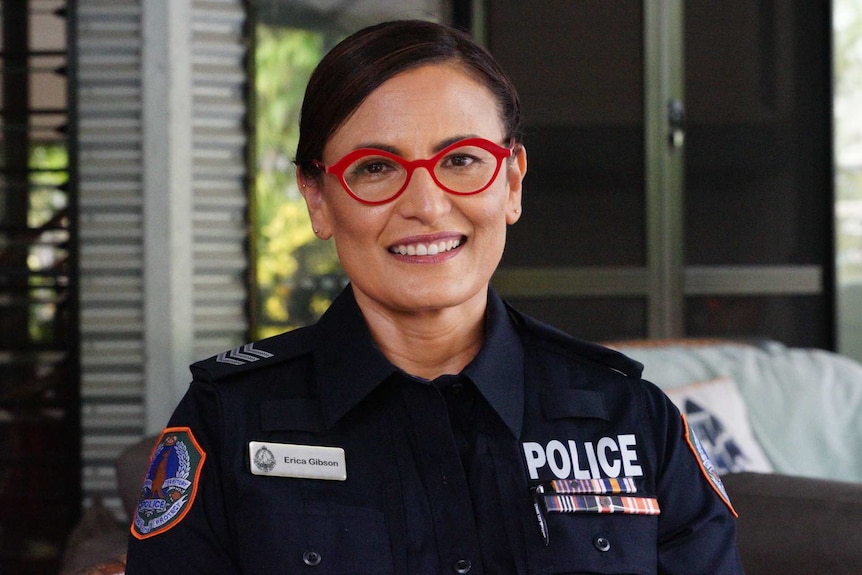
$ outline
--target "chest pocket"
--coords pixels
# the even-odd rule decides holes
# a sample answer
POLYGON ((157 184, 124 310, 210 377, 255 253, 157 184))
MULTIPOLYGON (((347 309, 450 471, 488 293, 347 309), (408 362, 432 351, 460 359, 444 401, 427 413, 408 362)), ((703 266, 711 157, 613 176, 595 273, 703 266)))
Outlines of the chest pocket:
POLYGON ((310 502, 289 495, 283 498, 271 491, 266 500, 270 505, 244 506, 236 513, 237 533, 243 573, 304 573, 325 575, 390 574, 395 572, 388 528, 384 512, 373 508, 357 507, 322 501, 310 502))
POLYGON ((308 508, 301 519, 303 526, 300 537, 289 544, 293 549, 290 560, 292 566, 286 572, 334 575, 352 575, 357 573, 382 574, 394 573, 391 549, 385 519, 383 513, 372 509, 327 505, 320 508, 308 508))
MULTIPOLYGON (((385 575, 397 573, 393 549, 403 547, 395 537, 399 517, 397 513, 401 506, 400 491, 380 473, 369 472, 387 468, 372 456, 360 460, 349 456, 362 452, 357 443, 363 439, 357 433, 348 438, 325 433, 319 402, 304 397, 264 401, 260 406, 261 427, 270 442, 284 444, 341 446, 347 455, 347 481, 242 475, 242 506, 239 538, 243 540, 243 567, 246 572, 334 575, 376 574, 385 575), (255 548, 272 557, 253 557, 255 548)), ((399 558, 397 572, 403 572, 399 558)))
MULTIPOLYGON (((530 518, 528 529, 529 551, 528 570, 530 574, 552 574, 653 575, 657 574, 657 545, 658 519, 657 515, 591 511, 582 509, 577 512, 544 512, 548 541, 545 546, 535 515, 530 518)), ((591 477, 620 477, 632 475, 638 478, 643 475, 632 434, 617 435, 605 426, 611 417, 604 393, 588 390, 549 389, 541 395, 543 413, 555 426, 542 441, 534 443, 535 451, 525 449, 527 471, 531 481, 548 481, 557 478, 574 477, 577 472, 587 473, 591 477), (575 442, 565 441, 549 442, 547 437, 574 438, 582 437, 575 442), (547 446, 559 443, 559 453, 547 446), (590 453, 585 449, 588 441, 590 453)))
MULTIPOLYGON (((538 535, 539 543, 531 547, 530 574, 622 574, 655 575, 657 568, 657 516, 592 513, 549 513, 546 517, 548 533, 548 546, 543 546, 538 535)), ((533 523, 532 528, 538 533, 539 527, 533 523)))

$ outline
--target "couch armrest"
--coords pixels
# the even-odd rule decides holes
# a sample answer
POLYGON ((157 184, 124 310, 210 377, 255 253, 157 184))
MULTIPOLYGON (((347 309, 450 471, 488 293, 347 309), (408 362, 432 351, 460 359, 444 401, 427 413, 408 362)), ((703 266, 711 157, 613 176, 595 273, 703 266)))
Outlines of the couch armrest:
POLYGON ((744 472, 724 475, 722 481, 738 514, 738 546, 747 575, 809 575, 813 573, 828 573, 832 575, 857 575, 862 573, 862 547, 859 542, 862 531, 862 484, 782 475, 744 472))

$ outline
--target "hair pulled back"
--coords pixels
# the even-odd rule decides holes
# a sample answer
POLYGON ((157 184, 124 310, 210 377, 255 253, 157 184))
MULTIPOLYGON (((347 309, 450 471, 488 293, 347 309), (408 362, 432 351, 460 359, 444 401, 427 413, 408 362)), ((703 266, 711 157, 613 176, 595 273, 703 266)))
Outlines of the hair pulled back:
POLYGON ((324 148, 329 139, 377 87, 399 73, 428 64, 451 62, 460 64, 466 72, 489 89, 495 97, 507 137, 520 143, 522 137, 519 100, 514 86, 491 55, 465 32, 439 24, 418 20, 396 20, 364 28, 343 40, 325 55, 314 71, 307 86, 301 111, 299 140, 296 161, 306 177, 313 177, 319 174, 319 169, 311 163, 321 159, 324 148))

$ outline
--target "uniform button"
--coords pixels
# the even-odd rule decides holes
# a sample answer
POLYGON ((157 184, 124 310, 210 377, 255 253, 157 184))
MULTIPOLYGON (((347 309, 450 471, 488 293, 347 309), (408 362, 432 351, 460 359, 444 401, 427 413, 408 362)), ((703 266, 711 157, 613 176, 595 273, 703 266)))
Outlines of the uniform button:
POLYGON ((594 539, 593 544, 596 549, 602 552, 606 552, 610 550, 611 545, 609 540, 605 537, 599 536, 594 539))
POLYGON ((453 567, 454 571, 459 574, 462 575, 466 574, 470 572, 472 568, 472 564, 469 560, 465 559, 461 559, 456 561, 453 567))
POLYGON ((303 561, 306 565, 311 566, 316 566, 320 564, 322 557, 319 552, 313 551, 305 551, 303 554, 303 561))

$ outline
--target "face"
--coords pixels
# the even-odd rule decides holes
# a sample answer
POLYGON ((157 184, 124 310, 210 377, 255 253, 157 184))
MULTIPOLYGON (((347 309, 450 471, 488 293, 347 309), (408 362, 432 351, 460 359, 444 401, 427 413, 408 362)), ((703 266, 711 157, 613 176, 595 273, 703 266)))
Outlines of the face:
MULTIPOLYGON (((526 155, 520 147, 512 158, 504 160, 499 174, 485 191, 469 197, 450 194, 438 187, 426 169, 416 169, 405 191, 392 202, 372 206, 361 204, 347 194, 335 175, 325 174, 317 181, 299 178, 313 224, 320 238, 333 237, 342 266, 352 282, 358 301, 391 311, 411 313, 455 307, 485 297, 488 283, 503 254, 507 225, 516 222, 520 213, 522 180, 526 171, 526 155)), ((373 91, 325 145, 322 162, 329 166, 356 149, 370 147, 387 149, 408 160, 432 157, 447 144, 466 137, 481 137, 506 146, 504 128, 493 93, 454 64, 424 65, 395 76, 373 91)))

